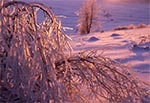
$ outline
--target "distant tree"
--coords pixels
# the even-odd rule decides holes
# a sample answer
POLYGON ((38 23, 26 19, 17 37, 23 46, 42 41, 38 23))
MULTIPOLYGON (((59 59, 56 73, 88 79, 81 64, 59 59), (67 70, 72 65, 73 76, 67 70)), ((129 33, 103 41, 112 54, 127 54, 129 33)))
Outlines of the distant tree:
POLYGON ((100 9, 98 5, 97 4, 97 0, 86 0, 83 4, 80 10, 79 11, 78 17, 79 15, 78 26, 77 24, 79 34, 87 34, 91 32, 96 30, 99 26, 100 24, 100 20, 98 19, 100 19, 99 15, 100 13, 100 9))

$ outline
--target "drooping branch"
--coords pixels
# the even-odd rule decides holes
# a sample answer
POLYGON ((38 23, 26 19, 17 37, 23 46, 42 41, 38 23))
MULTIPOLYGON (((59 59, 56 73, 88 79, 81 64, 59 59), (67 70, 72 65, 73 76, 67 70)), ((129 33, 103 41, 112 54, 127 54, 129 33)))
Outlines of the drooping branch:
POLYGON ((83 53, 69 55, 70 49, 68 41, 68 37, 62 32, 61 27, 61 22, 54 16, 53 12, 46 7, 42 4, 38 3, 28 3, 17 1, 12 1, 10 2, 5 2, 0 8, 0 92, 0 102, 4 103, 6 102, 17 103, 69 103, 86 103, 101 102, 107 103, 111 102, 115 103, 122 102, 134 102, 149 101, 150 97, 149 98, 150 94, 148 86, 149 86, 135 79, 125 66, 110 59, 97 54, 93 51, 86 51, 83 53), (39 12, 42 17, 37 16, 39 12))

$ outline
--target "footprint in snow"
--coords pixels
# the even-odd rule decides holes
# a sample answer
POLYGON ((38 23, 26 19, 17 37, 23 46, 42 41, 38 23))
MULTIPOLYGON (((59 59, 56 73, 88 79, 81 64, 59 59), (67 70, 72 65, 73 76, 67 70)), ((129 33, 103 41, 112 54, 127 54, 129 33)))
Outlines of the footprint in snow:
POLYGON ((113 33, 111 36, 112 37, 115 39, 121 39, 120 34, 113 33))
POLYGON ((120 36, 120 34, 113 33, 111 36, 112 37, 120 36))
POLYGON ((94 42, 100 40, 100 39, 93 36, 94 37, 91 37, 86 41, 90 42, 94 42))

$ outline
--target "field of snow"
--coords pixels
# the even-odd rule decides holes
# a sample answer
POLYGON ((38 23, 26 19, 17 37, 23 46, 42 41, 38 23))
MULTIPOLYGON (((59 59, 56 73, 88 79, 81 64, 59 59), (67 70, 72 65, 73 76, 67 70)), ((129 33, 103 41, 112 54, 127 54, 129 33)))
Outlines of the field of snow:
MULTIPOLYGON (((150 32, 149 28, 136 29, 130 30, 115 31, 111 31, 114 27, 128 25, 132 24, 137 25, 141 23, 148 24, 150 23, 149 15, 150 11, 149 1, 147 0, 125 0, 120 2, 119 0, 99 0, 99 4, 101 8, 101 13, 102 27, 100 27, 100 30, 108 31, 109 32, 99 33, 94 33, 82 36, 78 35, 74 35, 76 31, 77 27, 76 28, 78 18, 76 14, 76 13, 80 8, 85 0, 36 0, 32 0, 32 2, 40 2, 51 8, 55 15, 59 16, 64 14, 65 18, 60 18, 62 21, 62 25, 65 26, 73 28, 73 30, 69 31, 71 30, 66 31, 67 34, 71 34, 73 35, 69 35, 74 39, 70 42, 73 44, 74 52, 77 52, 82 50, 99 49, 101 50, 99 52, 103 55, 111 58, 126 65, 134 71, 134 74, 138 75, 138 78, 145 81, 150 81, 150 51, 149 49, 137 48, 132 49, 132 47, 135 43, 139 43, 143 36, 148 36, 146 37, 150 38, 150 32)), ((31 2, 30 0, 20 0, 22 1, 31 2)), ((146 43, 145 45, 150 45, 150 43, 146 43)))
MULTIPOLYGON (((128 25, 132 24, 137 25, 141 23, 148 24, 150 23, 149 16, 150 10, 149 10, 150 8, 148 0, 126 0, 97 0, 99 1, 98 4, 100 5, 101 11, 100 16, 102 25, 100 28, 100 30, 108 31, 117 26, 124 25, 128 25), (115 2, 110 2, 112 1, 117 1, 115 2)), ((73 34, 76 32, 77 28, 76 26, 78 22, 78 17, 76 14, 76 12, 80 9, 82 5, 85 0, 31 0, 21 0, 19 1, 34 2, 40 2, 49 7, 50 7, 56 16, 61 15, 63 15, 67 17, 65 18, 60 18, 62 21, 63 26, 65 26, 73 28, 73 30, 69 31, 71 30, 66 31, 67 34, 73 34)))
POLYGON ((136 29, 128 30, 112 31, 101 33, 97 32, 86 35, 73 35, 71 36, 73 40, 71 41, 72 47, 73 45, 74 52, 78 52, 84 50, 89 50, 94 49, 99 50, 98 53, 102 53, 102 55, 113 59, 126 65, 133 70, 133 74, 135 74, 141 80, 150 82, 150 27, 145 28, 136 29), (143 38, 143 41, 146 36, 147 40, 142 44, 138 46, 133 47, 134 45, 139 43, 143 38))

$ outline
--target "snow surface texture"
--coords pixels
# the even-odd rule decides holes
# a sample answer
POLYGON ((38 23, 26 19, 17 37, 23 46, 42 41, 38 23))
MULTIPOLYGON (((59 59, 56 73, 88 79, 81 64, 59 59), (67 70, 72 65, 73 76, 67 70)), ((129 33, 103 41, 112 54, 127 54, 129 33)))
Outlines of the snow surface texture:
MULTIPOLYGON (((105 31, 111 30, 113 28, 119 26, 124 26, 132 24, 137 25, 141 23, 148 24, 149 22, 149 15, 150 11, 149 10, 150 8, 149 3, 147 3, 149 0, 110 0, 98 0, 100 5, 101 11, 100 15, 102 23, 102 27, 99 29, 103 29, 105 31), (112 1, 117 1, 115 2, 110 2, 112 1), (129 2, 126 2, 127 1, 129 2)), ((76 15, 82 4, 85 0, 32 0, 34 2, 39 2, 43 3, 47 6, 51 7, 51 8, 57 16, 59 15, 63 15, 67 17, 65 18, 60 18, 62 21, 63 26, 65 26, 70 27, 74 29, 73 31, 68 30, 67 33, 74 33, 76 32, 78 16, 76 15)), ((32 1, 30 0, 22 0, 20 1, 30 2, 32 1)))
POLYGON ((141 80, 150 82, 150 27, 146 28, 136 29, 129 30, 113 31, 101 33, 98 33, 98 32, 86 35, 72 35, 72 39, 73 39, 71 43, 72 43, 75 52, 77 52, 83 50, 95 49, 99 49, 103 56, 106 56, 111 58, 126 65, 133 70, 135 75, 141 80), (140 44, 141 40, 144 40, 144 38, 146 38, 148 39, 144 41, 146 42, 141 43, 140 44))

